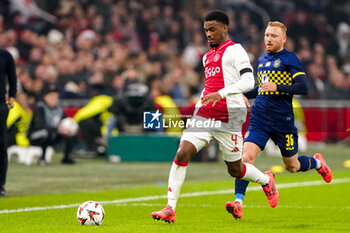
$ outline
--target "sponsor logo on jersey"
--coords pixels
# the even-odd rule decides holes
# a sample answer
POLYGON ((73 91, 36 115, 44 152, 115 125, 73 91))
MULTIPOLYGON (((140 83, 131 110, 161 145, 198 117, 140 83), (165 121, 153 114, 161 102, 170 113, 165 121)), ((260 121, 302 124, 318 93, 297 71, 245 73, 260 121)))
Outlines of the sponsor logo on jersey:
POLYGON ((281 60, 279 59, 277 59, 273 64, 274 69, 275 68, 278 68, 281 64, 281 60))
POLYGON ((205 74, 207 78, 214 76, 219 73, 221 72, 221 71, 220 67, 216 66, 218 67, 209 67, 211 68, 206 67, 205 70, 205 74))
POLYGON ((270 81, 269 80, 269 79, 267 75, 265 74, 264 74, 261 79, 262 84, 270 81))

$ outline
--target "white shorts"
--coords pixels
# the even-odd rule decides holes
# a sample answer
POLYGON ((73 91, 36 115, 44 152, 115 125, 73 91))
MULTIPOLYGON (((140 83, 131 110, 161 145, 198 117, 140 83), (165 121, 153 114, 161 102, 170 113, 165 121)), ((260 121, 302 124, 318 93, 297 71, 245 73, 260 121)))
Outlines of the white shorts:
POLYGON ((243 139, 241 133, 231 133, 220 131, 214 131, 206 129, 196 129, 196 132, 189 132, 188 130, 184 130, 181 139, 189 142, 193 144, 198 152, 204 147, 207 146, 212 139, 216 139, 218 141, 220 148, 224 160, 228 162, 233 162, 241 159, 242 157, 243 139))

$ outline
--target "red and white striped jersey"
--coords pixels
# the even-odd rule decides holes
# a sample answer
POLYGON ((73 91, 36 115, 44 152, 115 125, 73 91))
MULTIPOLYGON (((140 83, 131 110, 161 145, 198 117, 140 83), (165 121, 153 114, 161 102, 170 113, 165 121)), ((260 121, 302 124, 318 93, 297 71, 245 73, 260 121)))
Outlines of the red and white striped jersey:
POLYGON ((214 48, 207 52, 203 57, 203 62, 206 79, 204 90, 202 92, 201 97, 196 106, 197 111, 196 114, 205 118, 218 120, 224 123, 230 129, 224 130, 232 132, 233 129, 240 129, 246 118, 246 106, 243 98, 242 93, 251 89, 254 87, 254 77, 252 72, 253 70, 250 63, 248 55, 244 49, 240 44, 236 44, 230 40, 228 40, 216 48, 214 48), (224 98, 213 107, 211 103, 205 106, 200 105, 203 99, 208 93, 220 92, 218 93, 224 98))

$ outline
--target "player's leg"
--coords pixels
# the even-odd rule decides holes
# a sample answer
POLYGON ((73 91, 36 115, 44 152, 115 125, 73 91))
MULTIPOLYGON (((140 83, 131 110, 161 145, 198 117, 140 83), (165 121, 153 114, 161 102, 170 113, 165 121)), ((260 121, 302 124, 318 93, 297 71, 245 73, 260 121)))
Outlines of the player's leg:
POLYGON ((232 177, 249 181, 261 184, 269 203, 271 207, 275 207, 278 203, 279 195, 275 182, 275 179, 273 174, 269 171, 268 171, 264 173, 262 172, 253 165, 248 163, 244 163, 240 160, 242 166, 238 165, 235 163, 225 161, 227 165, 229 173, 232 177), (236 175, 240 173, 240 175, 236 175))
POLYGON ((298 135, 293 133, 290 134, 280 134, 273 137, 273 139, 280 148, 283 160, 286 170, 293 173, 303 171, 301 172, 305 172, 309 170, 316 169, 318 173, 322 176, 325 181, 329 183, 332 179, 332 174, 331 170, 328 166, 324 160, 322 155, 318 153, 313 156, 314 157, 303 155, 299 155, 297 151, 298 151, 298 135))
POLYGON ((40 164, 42 165, 46 165, 45 155, 48 144, 50 139, 50 135, 48 130, 44 129, 40 129, 30 133, 29 136, 30 144, 34 146, 38 146, 42 148, 42 152, 40 160, 40 164))
POLYGON ((314 169, 318 170, 317 171, 323 178, 327 183, 331 182, 332 178, 332 172, 320 153, 315 154, 313 157, 304 155, 298 155, 298 153, 290 157, 284 156, 283 157, 283 161, 285 165, 285 168, 290 172, 301 172, 299 171, 305 172, 314 169))
POLYGON ((71 157, 72 152, 74 148, 74 146, 76 142, 76 136, 72 136, 68 137, 63 137, 65 138, 59 137, 60 138, 58 139, 63 141, 65 145, 64 152, 64 156, 61 162, 65 164, 74 164, 75 162, 76 161, 72 158, 71 157))
POLYGON ((168 183, 168 206, 171 206, 174 211, 176 209, 176 205, 180 192, 180 190, 184 182, 186 174, 187 166, 191 158, 197 151, 195 146, 190 142, 185 140, 181 140, 180 144, 172 165, 169 176, 168 183))
MULTIPOLYGON (((271 198, 273 198, 275 203, 273 206, 277 205, 278 199, 278 192, 274 180, 273 176, 268 173, 263 173, 253 165, 249 163, 243 163, 241 157, 242 159, 242 136, 239 134, 231 134, 222 132, 213 133, 214 138, 218 140, 223 157, 227 167, 228 172, 232 177, 242 179, 259 183, 263 186, 264 190, 269 188, 271 198)), ((228 212, 232 214, 236 218, 241 218, 242 216, 241 206, 236 203, 231 202, 227 202, 225 206, 228 212)))
MULTIPOLYGON (((250 126, 250 130, 251 130, 248 136, 244 141, 243 150, 243 155, 242 160, 245 164, 246 163, 254 164, 257 156, 261 150, 263 150, 269 138, 269 136, 267 132, 261 128, 250 126)), ((235 182, 235 201, 240 202, 238 203, 242 204, 249 181, 241 179, 236 179, 235 182)))
POLYGON ((189 161, 195 154, 198 151, 208 144, 211 139, 211 134, 206 132, 196 133, 190 133, 184 132, 184 133, 180 141, 180 143, 169 174, 168 185, 168 194, 167 192, 168 202, 167 206, 165 209, 155 212, 151 214, 153 218, 159 220, 163 220, 167 222, 174 222, 176 219, 176 213, 175 215, 176 206, 180 193, 180 191, 185 179, 187 167, 189 161))
MULTIPOLYGON (((254 164, 257 156, 261 150, 259 146, 252 142, 246 141, 248 142, 244 142, 243 149, 243 155, 242 159, 243 163, 245 163, 254 164)), ((240 203, 241 204, 242 204, 249 181, 241 179, 235 179, 235 201, 240 203)))
POLYGON ((1 133, 0 140, 0 194, 1 196, 5 196, 6 192, 5 191, 6 173, 7 175, 8 164, 7 143, 6 130, 7 132, 6 122, 9 110, 8 109, 7 105, 4 103, 0 103, 0 135, 1 133))

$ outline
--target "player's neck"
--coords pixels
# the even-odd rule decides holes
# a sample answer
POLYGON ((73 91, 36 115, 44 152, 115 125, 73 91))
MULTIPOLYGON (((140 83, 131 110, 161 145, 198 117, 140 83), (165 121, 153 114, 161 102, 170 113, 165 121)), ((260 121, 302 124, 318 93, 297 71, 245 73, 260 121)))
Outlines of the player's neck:
POLYGON ((226 37, 225 37, 216 45, 211 48, 216 49, 218 48, 223 44, 227 42, 229 40, 230 40, 228 36, 226 37))
POLYGON ((274 51, 268 51, 269 54, 273 54, 278 53, 284 50, 284 47, 283 47, 279 49, 274 51))

